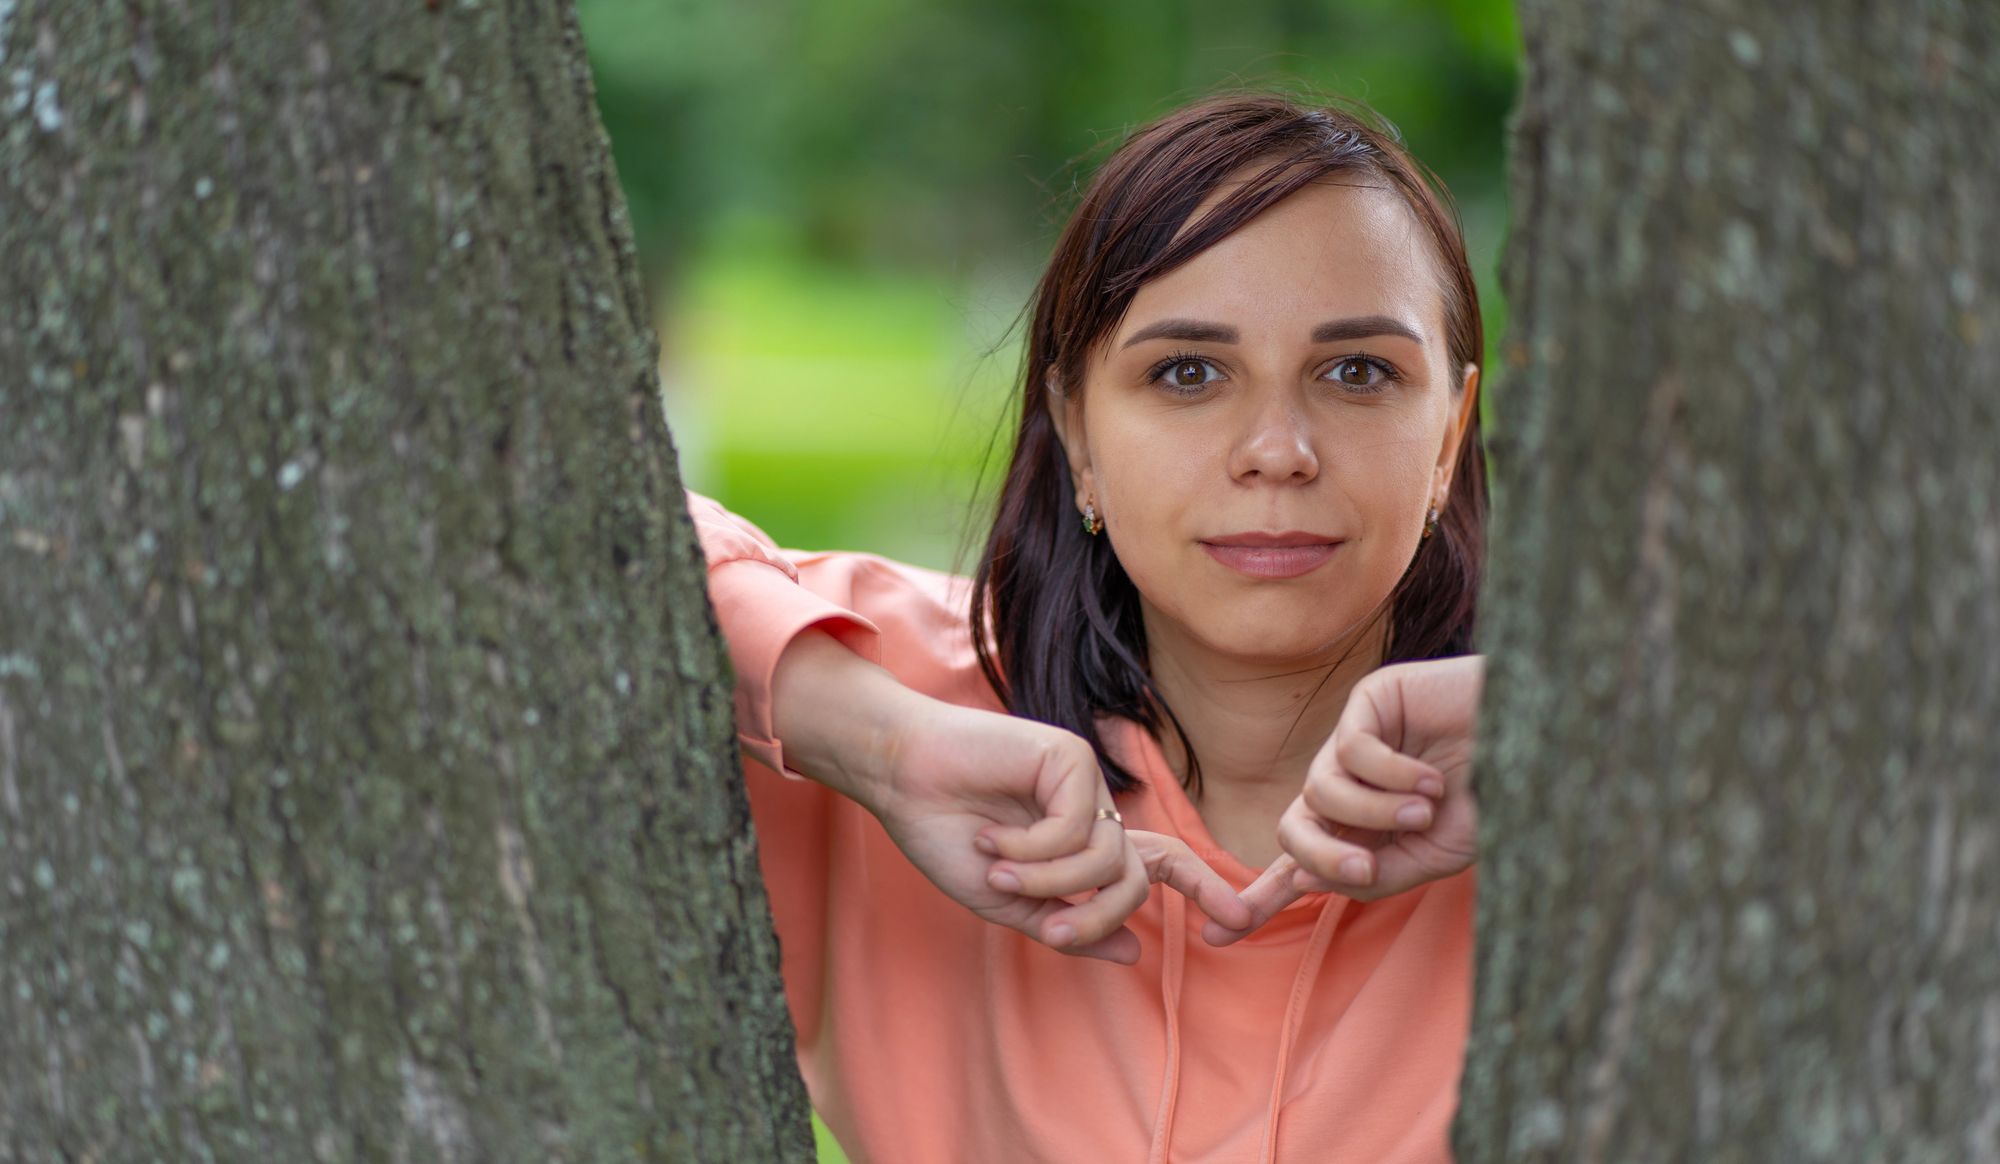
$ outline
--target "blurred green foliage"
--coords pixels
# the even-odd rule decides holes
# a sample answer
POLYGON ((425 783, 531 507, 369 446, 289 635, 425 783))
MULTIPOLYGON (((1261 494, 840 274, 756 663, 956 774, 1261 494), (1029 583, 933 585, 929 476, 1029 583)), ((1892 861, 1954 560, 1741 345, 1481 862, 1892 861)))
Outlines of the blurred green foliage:
POLYGON ((819 1164, 848 1164, 848 1159, 826 1125, 815 1114, 812 1121, 818 1155, 819 1164))
POLYGON ((1457 195, 1494 324, 1491 268, 1503 223, 1502 128, 1516 82, 1517 32, 1508 0, 579 0, 600 99, 660 319, 670 418, 688 479, 794 547, 867 549, 938 567, 959 563, 977 528, 971 494, 1003 414, 1015 354, 1006 337, 1079 180, 1128 129, 1217 87, 1271 87, 1360 98, 1392 121, 1457 195))
POLYGON ((949 568, 963 547, 973 488, 1007 397, 1009 359, 982 357, 1000 339, 1019 293, 1009 282, 997 292, 1001 310, 975 310, 968 297, 977 286, 935 271, 870 268, 813 259, 792 242, 740 230, 724 233, 682 272, 663 331, 668 343, 663 371, 670 417, 689 486, 714 495, 789 547, 864 549, 904 561, 949 568))
POLYGON ((1414 149, 1456 189, 1476 199, 1498 193, 1502 121, 1513 92, 1517 46, 1511 4, 1493 0, 581 0, 603 108, 647 260, 661 275, 700 243, 719 217, 749 211, 791 223, 813 255, 841 263, 960 264, 1048 235, 1050 203, 1068 188, 1067 163, 1184 100, 1219 86, 1271 82, 1362 98, 1397 123, 1414 149))

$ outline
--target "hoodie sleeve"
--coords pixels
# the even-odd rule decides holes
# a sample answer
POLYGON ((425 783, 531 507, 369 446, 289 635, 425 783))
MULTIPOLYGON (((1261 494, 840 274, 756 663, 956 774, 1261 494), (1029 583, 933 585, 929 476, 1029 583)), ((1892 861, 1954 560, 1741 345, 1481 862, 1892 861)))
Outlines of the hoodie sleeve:
POLYGON ((784 767, 782 742, 776 738, 771 713, 771 684, 779 657, 797 635, 816 626, 868 660, 881 663, 880 631, 868 618, 802 586, 797 567, 761 530, 711 500, 689 492, 688 506, 707 565, 709 594, 736 673, 735 709, 739 738, 746 755, 795 780, 804 778, 784 767))

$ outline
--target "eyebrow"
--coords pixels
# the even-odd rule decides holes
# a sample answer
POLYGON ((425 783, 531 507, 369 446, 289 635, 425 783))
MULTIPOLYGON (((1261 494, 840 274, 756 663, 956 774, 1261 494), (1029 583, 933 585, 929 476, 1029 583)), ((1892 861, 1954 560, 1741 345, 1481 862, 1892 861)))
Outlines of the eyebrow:
POLYGON ((1315 328, 1312 334, 1312 343, 1324 343, 1387 336, 1401 337, 1421 344, 1423 339, 1414 329, 1392 317, 1374 315, 1326 322, 1315 328))
POLYGON ((1233 344, 1239 341, 1239 333, 1235 328, 1225 325, 1188 319, 1167 319, 1152 324, 1135 333, 1125 341, 1121 348, 1154 339, 1172 339, 1188 342, 1203 342, 1233 344))
MULTIPOLYGON (((1312 343, 1326 343, 1384 336, 1395 336, 1422 344, 1421 335, 1403 322, 1384 315, 1372 315, 1324 322, 1315 328, 1311 336, 1312 343)), ((1238 330, 1227 325, 1189 319, 1169 319, 1156 322, 1134 333, 1120 347, 1125 348, 1150 340, 1171 339, 1185 342, 1238 343, 1240 336, 1238 330)))

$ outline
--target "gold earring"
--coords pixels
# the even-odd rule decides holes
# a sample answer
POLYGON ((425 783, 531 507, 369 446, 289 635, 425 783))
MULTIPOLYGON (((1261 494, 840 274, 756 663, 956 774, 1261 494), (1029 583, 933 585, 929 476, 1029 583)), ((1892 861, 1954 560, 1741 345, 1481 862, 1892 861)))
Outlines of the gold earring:
POLYGON ((1429 509, 1428 517, 1422 532, 1422 538, 1428 539, 1436 530, 1440 516, 1439 509, 1434 505, 1429 509))
POLYGON ((1082 514, 1083 525, 1087 533, 1092 536, 1098 535, 1103 527, 1103 522, 1098 516, 1094 508, 1094 494, 1087 501, 1082 514))

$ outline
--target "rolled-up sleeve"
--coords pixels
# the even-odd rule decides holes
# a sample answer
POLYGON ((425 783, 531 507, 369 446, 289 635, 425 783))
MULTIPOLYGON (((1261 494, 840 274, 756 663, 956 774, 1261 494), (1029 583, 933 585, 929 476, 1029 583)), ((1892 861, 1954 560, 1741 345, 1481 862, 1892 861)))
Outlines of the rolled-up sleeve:
POLYGON ((772 720, 771 689, 776 666, 785 648, 806 629, 819 628, 869 661, 881 662, 880 633, 874 622, 800 585, 798 568, 756 527, 711 500, 689 492, 688 506, 707 564, 709 593, 736 672, 735 712, 739 736, 746 755, 791 778, 803 778, 784 767, 782 742, 777 738, 772 720))

